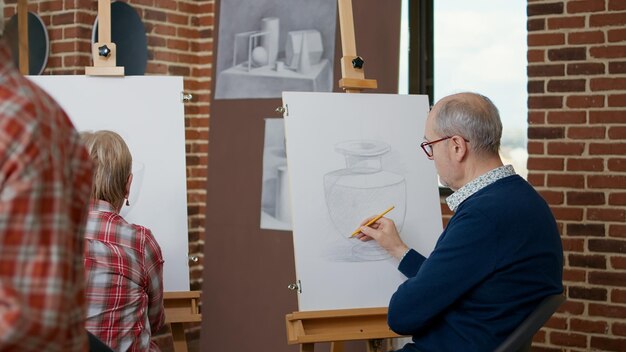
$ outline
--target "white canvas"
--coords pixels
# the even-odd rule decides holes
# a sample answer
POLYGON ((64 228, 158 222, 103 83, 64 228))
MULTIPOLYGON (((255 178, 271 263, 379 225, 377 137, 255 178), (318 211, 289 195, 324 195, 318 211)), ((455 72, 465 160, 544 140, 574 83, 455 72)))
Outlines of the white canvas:
POLYGON ((28 77, 50 94, 64 109, 79 131, 112 130, 120 134, 128 145, 133 157, 133 172, 134 176, 129 199, 131 206, 122 208, 122 214, 128 222, 138 224, 151 229, 162 250, 164 258, 164 290, 169 291, 189 291, 188 243, 184 118, 184 110, 181 96, 183 81, 181 77, 136 76, 122 77, 54 76, 32 76, 28 77))
POLYGON ((406 278, 397 270, 398 263, 373 241, 366 243, 348 237, 364 218, 380 213, 391 206, 396 206, 387 216, 395 221, 405 242, 426 256, 431 252, 442 230, 442 224, 436 173, 433 162, 427 158, 420 148, 428 109, 427 96, 329 93, 283 92, 283 102, 286 107, 285 126, 292 209, 295 259, 297 278, 300 282, 299 307, 300 311, 376 307, 387 306, 391 295, 406 278))

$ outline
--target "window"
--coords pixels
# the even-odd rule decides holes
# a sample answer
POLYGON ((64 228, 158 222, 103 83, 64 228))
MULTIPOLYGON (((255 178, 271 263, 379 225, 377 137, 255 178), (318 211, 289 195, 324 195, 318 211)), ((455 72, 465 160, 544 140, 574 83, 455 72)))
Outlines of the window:
MULTIPOLYGON (((527 177, 526 163, 528 155, 526 147, 527 116, 526 35, 526 1, 477 0, 473 1, 455 0, 403 0, 403 19, 408 17, 409 33, 408 45, 402 44, 403 48, 411 48, 409 54, 409 76, 408 91, 412 94, 429 94, 433 102, 444 96, 463 91, 474 91, 489 97, 499 109, 503 125, 501 153, 504 162, 514 166, 518 174, 527 177)), ((400 94, 406 85, 401 79, 400 94)), ((401 52, 401 57, 408 54, 401 52)))

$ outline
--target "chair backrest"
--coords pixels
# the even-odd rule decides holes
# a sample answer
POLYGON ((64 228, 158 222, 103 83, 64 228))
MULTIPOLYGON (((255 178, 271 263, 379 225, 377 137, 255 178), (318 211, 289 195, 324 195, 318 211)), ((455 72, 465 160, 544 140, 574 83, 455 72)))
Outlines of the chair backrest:
POLYGON ((547 321, 565 300, 564 294, 556 294, 544 298, 537 307, 513 332, 494 352, 509 352, 526 351, 530 350, 530 346, 534 335, 547 321))
POLYGON ((114 352, 110 347, 105 344, 94 335, 91 332, 87 331, 88 338, 89 344, 89 352, 114 352))

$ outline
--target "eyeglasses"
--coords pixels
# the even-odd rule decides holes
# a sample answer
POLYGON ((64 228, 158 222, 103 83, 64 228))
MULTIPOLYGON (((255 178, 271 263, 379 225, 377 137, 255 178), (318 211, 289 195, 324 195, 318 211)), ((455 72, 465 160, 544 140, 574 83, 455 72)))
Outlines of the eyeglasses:
POLYGON ((432 158, 433 156, 433 150, 432 145, 439 142, 452 138, 454 136, 448 136, 443 138, 435 140, 436 141, 425 141, 420 144, 420 146, 427 156, 427 157, 432 158))
MULTIPOLYGON (((453 136, 448 136, 434 141, 428 142, 430 141, 425 141, 420 144, 420 146, 423 150, 429 159, 433 157, 433 150, 432 145, 439 142, 455 137, 453 136)), ((471 142, 470 141, 464 138, 462 139, 467 143, 471 142)))

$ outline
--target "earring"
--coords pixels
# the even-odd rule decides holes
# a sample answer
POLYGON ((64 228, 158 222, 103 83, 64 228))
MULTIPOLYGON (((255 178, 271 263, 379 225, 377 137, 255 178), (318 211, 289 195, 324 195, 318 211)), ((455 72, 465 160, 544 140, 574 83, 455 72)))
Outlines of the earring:
POLYGON ((130 204, 128 198, 126 200, 126 204, 125 202, 126 206, 130 206, 130 204))

